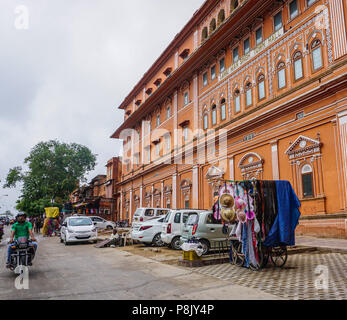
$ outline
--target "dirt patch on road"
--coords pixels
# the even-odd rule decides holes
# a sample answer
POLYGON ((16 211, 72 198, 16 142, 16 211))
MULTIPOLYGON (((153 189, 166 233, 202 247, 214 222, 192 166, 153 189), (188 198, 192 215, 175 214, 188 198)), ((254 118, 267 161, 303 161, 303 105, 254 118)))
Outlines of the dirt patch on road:
POLYGON ((178 250, 177 251, 166 247, 147 247, 142 244, 136 244, 123 247, 118 247, 115 249, 120 250, 136 255, 142 256, 159 262, 168 264, 173 265, 177 265, 180 257, 182 257, 182 251, 178 250))

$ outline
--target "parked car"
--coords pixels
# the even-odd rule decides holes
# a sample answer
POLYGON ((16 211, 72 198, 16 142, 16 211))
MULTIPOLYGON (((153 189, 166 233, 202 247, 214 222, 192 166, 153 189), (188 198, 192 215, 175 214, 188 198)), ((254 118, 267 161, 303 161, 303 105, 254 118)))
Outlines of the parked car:
POLYGON ((181 239, 181 244, 189 240, 194 237, 195 239, 199 240, 203 248, 203 254, 207 254, 211 247, 215 247, 216 241, 221 241, 226 240, 226 235, 222 231, 223 225, 214 221, 213 217, 213 213, 210 211, 206 211, 198 213, 194 214, 191 214, 186 221, 183 227, 181 239))
POLYGON ((131 234, 131 238, 147 245, 162 246, 163 244, 162 240, 161 239, 161 235, 162 225, 164 220, 164 216, 159 218, 154 218, 141 223, 136 224, 136 225, 132 230, 131 234))
POLYGON ((95 244, 97 241, 97 229, 93 222, 91 218, 87 217, 76 216, 72 216, 65 219, 62 225, 60 232, 60 241, 67 245, 73 242, 78 242, 93 241, 95 244))
POLYGON ((191 209, 171 209, 167 214, 164 219, 162 226, 161 238, 164 243, 175 250, 179 250, 181 245, 180 240, 182 229, 184 224, 188 218, 192 214, 196 214, 207 210, 191 209))
POLYGON ((132 225, 142 222, 146 221, 153 218, 162 216, 166 215, 169 211, 171 209, 163 208, 139 208, 135 211, 134 215, 132 225))
POLYGON ((108 229, 110 230, 116 227, 116 223, 112 221, 109 221, 97 216, 92 216, 88 217, 91 218, 93 222, 99 230, 100 229, 108 229))

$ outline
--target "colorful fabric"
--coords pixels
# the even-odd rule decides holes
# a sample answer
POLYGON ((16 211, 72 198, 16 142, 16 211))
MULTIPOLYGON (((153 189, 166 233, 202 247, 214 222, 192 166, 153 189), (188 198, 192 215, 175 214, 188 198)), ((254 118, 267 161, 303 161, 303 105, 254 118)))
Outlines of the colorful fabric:
POLYGON ((59 215, 59 208, 55 207, 49 207, 45 208, 46 217, 49 218, 57 218, 59 215))
POLYGON ((48 233, 48 226, 49 220, 50 219, 46 218, 45 217, 42 229, 42 233, 45 237, 48 233))
POLYGON ((290 246, 295 245, 295 229, 298 223, 301 214, 299 210, 301 204, 294 191, 291 185, 288 181, 276 181, 277 203, 278 213, 276 217, 275 221, 270 231, 268 236, 265 240, 264 245, 270 247, 286 246, 290 246))

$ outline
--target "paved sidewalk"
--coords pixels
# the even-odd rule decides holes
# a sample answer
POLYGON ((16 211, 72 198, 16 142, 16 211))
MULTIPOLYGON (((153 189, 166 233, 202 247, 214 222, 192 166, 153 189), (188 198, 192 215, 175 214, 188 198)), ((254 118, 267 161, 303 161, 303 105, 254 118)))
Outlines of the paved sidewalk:
POLYGON ((303 246, 314 247, 318 249, 319 250, 326 250, 344 253, 347 253, 347 239, 322 238, 313 237, 305 236, 296 236, 296 245, 299 246, 303 246))

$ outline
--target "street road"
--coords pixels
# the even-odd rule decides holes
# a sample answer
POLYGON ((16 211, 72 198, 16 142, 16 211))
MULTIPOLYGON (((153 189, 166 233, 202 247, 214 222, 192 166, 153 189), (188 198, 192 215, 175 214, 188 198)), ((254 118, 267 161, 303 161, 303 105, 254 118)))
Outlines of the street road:
POLYGON ((9 235, 9 227, 7 227, 5 236, 0 244, 0 299, 58 299, 69 300, 73 299, 118 300, 138 300, 157 299, 161 300, 190 299, 194 300, 203 299, 213 300, 246 299, 281 299, 276 296, 258 289, 241 286, 198 272, 194 269, 185 268, 168 265, 114 248, 96 249, 93 244, 77 244, 66 246, 60 243, 58 237, 46 238, 38 236, 39 248, 32 267, 29 272, 29 289, 18 290, 15 286, 15 280, 19 276, 5 267, 5 263, 7 244, 6 239, 9 235))

